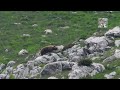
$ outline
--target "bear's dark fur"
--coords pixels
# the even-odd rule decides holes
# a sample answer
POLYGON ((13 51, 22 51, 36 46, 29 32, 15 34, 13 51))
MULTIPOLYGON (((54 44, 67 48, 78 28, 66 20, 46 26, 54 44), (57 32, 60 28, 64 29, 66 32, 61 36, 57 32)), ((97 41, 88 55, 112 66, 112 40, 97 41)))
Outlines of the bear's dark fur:
POLYGON ((53 50, 57 50, 57 47, 53 45, 49 46, 47 46, 41 49, 40 54, 42 55, 55 51, 53 50))
POLYGON ((76 44, 69 44, 65 46, 64 47, 62 50, 63 51, 70 48, 74 46, 76 44))

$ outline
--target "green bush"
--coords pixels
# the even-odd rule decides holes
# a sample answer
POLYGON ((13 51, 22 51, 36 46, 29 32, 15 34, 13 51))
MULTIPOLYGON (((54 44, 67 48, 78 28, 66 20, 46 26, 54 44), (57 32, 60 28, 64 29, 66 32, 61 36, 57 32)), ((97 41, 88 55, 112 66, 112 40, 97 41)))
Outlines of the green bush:
POLYGON ((80 60, 78 63, 79 66, 90 66, 92 64, 92 60, 86 59, 82 59, 84 60, 80 60))

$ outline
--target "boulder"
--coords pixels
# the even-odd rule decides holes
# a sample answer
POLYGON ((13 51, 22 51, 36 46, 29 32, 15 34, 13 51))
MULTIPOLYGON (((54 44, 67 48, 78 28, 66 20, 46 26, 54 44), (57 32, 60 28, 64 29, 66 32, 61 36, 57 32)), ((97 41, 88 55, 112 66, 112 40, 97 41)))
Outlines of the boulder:
POLYGON ((107 41, 107 38, 105 36, 102 36, 102 37, 96 37, 97 36, 89 37, 88 39, 85 40, 86 45, 88 45, 87 47, 89 48, 90 51, 92 52, 95 52, 95 51, 102 51, 105 50, 105 48, 108 46, 109 42, 107 41), (88 44, 89 44, 89 45, 88 44))
POLYGON ((43 68, 41 72, 42 77, 44 75, 52 75, 58 73, 62 71, 62 64, 57 62, 53 62, 53 63, 46 64, 43 68))
POLYGON ((114 27, 113 29, 111 29, 105 33, 105 36, 118 37, 120 37, 120 27, 118 26, 114 27))
POLYGON ((41 75, 52 75, 63 71, 64 70, 71 70, 73 65, 76 64, 74 62, 62 61, 59 61, 51 63, 45 65, 42 70, 41 73, 41 75))
POLYGON ((72 70, 68 75, 69 79, 75 79, 86 78, 88 76, 92 76, 98 73, 103 71, 104 69, 105 71, 105 67, 101 64, 97 63, 94 63, 90 66, 78 66, 77 64, 73 65, 72 70))

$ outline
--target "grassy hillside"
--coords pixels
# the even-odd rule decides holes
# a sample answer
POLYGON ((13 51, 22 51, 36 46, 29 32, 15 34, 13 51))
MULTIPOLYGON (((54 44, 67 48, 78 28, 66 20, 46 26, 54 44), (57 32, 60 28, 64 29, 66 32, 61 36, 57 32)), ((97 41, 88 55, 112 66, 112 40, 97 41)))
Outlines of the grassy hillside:
POLYGON ((35 53, 41 48, 47 45, 52 44, 61 45, 61 44, 65 45, 72 42, 78 38, 80 38, 84 39, 90 36, 95 32, 98 30, 98 18, 99 18, 103 17, 108 18, 109 22, 108 23, 108 29, 116 26, 120 25, 120 12, 114 11, 113 13, 99 12, 95 13, 94 11, 77 11, 77 13, 73 13, 72 11, 0 11, 0 63, 6 63, 11 60, 14 60, 18 62, 25 62, 25 57, 27 56, 23 57, 17 55, 20 50, 23 49, 23 48, 28 50, 30 55, 35 53), (46 36, 48 37, 42 37, 43 34, 44 36, 44 31, 45 29, 49 29, 53 30, 53 34, 49 35, 46 36), (32 36, 28 38, 22 38, 21 35, 24 34, 29 34, 32 36), (68 26, 71 28, 69 28, 64 29, 60 27, 64 27, 64 26, 68 26), (5 51, 5 50, 7 47, 9 51, 7 54, 5 51), (35 24, 39 25, 37 27, 33 27, 34 23, 35 24), (13 23, 22 23, 17 25, 16 24, 13 23), (48 42, 43 42, 46 41, 48 42))

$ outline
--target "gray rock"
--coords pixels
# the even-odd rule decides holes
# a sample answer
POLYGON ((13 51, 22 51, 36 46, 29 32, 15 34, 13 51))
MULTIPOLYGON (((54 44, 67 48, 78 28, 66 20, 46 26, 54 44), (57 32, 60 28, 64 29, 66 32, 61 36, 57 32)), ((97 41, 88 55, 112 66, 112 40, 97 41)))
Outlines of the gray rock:
POLYGON ((23 64, 19 64, 17 67, 17 70, 19 68, 24 69, 25 68, 23 64))
MULTIPOLYGON (((73 65, 75 65, 75 63, 74 62, 62 61, 60 63, 62 64, 62 70, 71 70, 73 65)), ((59 62, 58 62, 58 63, 59 63, 59 62)))
POLYGON ((47 79, 59 79, 53 76, 52 76, 47 79))
POLYGON ((51 75, 62 71, 62 64, 57 62, 53 62, 53 63, 46 64, 43 68, 41 72, 41 75, 51 75))
POLYGON ((27 66, 31 71, 34 67, 34 61, 28 61, 27 64, 27 66))
POLYGON ((30 37, 32 35, 28 34, 23 34, 22 37, 30 37))
POLYGON ((51 29, 46 29, 45 32, 45 34, 52 34, 53 33, 51 29))
POLYGON ((28 54, 28 51, 24 49, 23 49, 17 54, 21 56, 21 55, 25 55, 28 54))
POLYGON ((5 64, 1 63, 3 64, 0 64, 0 72, 4 67, 5 69, 5 64))
POLYGON ((79 48, 81 49, 77 49, 77 55, 79 56, 84 55, 84 53, 83 48, 79 48))
POLYGON ((105 74, 104 76, 106 79, 110 79, 114 78, 114 77, 117 73, 114 71, 109 74, 105 74))
POLYGON ((34 61, 36 66, 37 65, 42 63, 42 64, 47 64, 56 61, 55 57, 58 58, 59 56, 57 57, 57 55, 56 54, 54 54, 55 57, 52 56, 45 55, 37 57, 34 61), (56 56, 55 55, 56 55, 56 56))
POLYGON ((115 46, 119 47, 120 45, 120 40, 115 40, 115 46))
POLYGON ((103 65, 99 63, 93 63, 92 65, 95 71, 96 70, 99 72, 103 72, 105 69, 104 65, 103 65))
POLYGON ((41 67, 35 66, 31 71, 30 69, 30 74, 33 76, 37 76, 41 71, 41 67))
POLYGON ((13 67, 10 67, 10 66, 6 68, 6 70, 7 74, 11 74, 13 71, 13 67))
POLYGON ((42 70, 41 73, 41 75, 52 75, 63 71, 64 70, 71 70, 73 65, 76 64, 74 62, 62 61, 59 61, 51 63, 45 65, 42 70))
POLYGON ((119 60, 120 56, 120 50, 118 49, 116 49, 114 54, 115 58, 118 58, 119 60))
POLYGON ((103 59, 103 63, 110 62, 116 59, 117 58, 113 55, 109 57, 107 57, 104 61, 103 59))
POLYGON ((61 58, 64 58, 63 54, 59 52, 59 53, 56 54, 61 58))
POLYGON ((68 57, 71 61, 73 57, 76 56, 76 53, 70 53, 68 56, 68 57))
POLYGON ((92 57, 91 61, 92 59, 93 61, 100 58, 101 57, 92 57))
POLYGON ((55 53, 51 53, 51 56, 53 56, 55 60, 56 61, 57 61, 61 58, 55 53))
POLYGON ((7 65, 8 68, 9 66, 12 67, 15 63, 15 61, 9 61, 7 65))
POLYGON ((0 79, 5 79, 6 78, 6 74, 0 74, 0 79))
POLYGON ((95 51, 99 52, 105 50, 106 46, 107 47, 109 43, 107 40, 108 38, 104 36, 100 37, 92 36, 94 37, 90 37, 87 39, 85 41, 86 44, 89 44, 89 50, 92 52, 97 52, 95 51))
POLYGON ((67 61, 69 59, 65 57, 62 58, 60 58, 56 61, 67 61))
POLYGON ((74 56, 68 61, 73 62, 78 62, 82 59, 81 56, 74 56))
POLYGON ((10 75, 9 74, 5 76, 7 77, 4 79, 10 79, 10 75))
POLYGON ((69 79, 78 79, 87 77, 89 74, 89 73, 93 71, 93 69, 89 67, 85 66, 80 66, 82 67, 76 66, 75 68, 75 65, 73 70, 72 68, 72 70, 68 75, 69 79))
POLYGON ((24 68, 26 69, 21 69, 22 72, 23 70, 23 77, 25 77, 29 76, 29 71, 30 71, 28 67, 24 68))
POLYGON ((103 71, 104 70, 105 70, 104 66, 101 64, 97 63, 93 63, 92 65, 88 67, 89 66, 78 66, 77 64, 73 65, 72 70, 68 75, 69 79, 77 79, 84 78, 88 76, 92 76, 98 73, 103 71))
POLYGON ((118 26, 114 27, 113 29, 111 29, 105 33, 105 37, 106 36, 119 37, 120 37, 120 27, 118 26))

